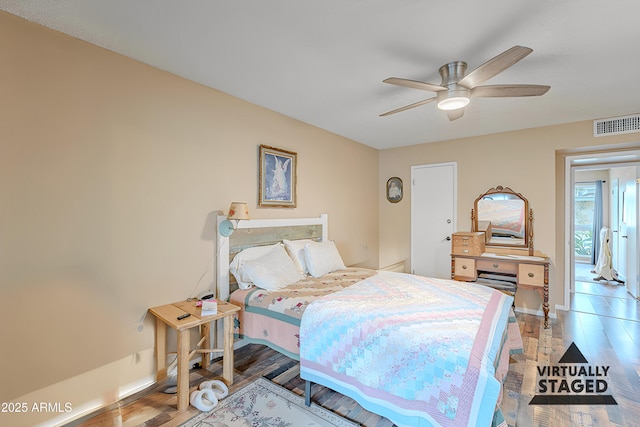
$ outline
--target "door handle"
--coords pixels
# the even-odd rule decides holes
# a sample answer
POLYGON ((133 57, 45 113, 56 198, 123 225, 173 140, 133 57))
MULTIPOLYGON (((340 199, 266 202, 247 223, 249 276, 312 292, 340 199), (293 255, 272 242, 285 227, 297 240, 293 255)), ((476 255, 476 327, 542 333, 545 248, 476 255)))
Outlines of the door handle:
POLYGON ((628 236, 626 235, 624 235, 620 237, 627 239, 625 238, 628 238, 628 236))

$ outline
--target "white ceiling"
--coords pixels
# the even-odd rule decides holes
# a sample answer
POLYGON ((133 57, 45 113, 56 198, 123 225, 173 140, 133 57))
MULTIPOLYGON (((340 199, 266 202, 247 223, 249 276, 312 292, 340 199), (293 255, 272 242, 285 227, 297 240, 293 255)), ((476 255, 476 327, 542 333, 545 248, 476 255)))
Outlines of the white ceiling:
POLYGON ((156 67, 362 143, 380 149, 541 126, 631 114, 640 112, 640 2, 636 0, 462 0, 437 1, 415 0, 189 0, 0 0, 1 9, 156 67), (386 117, 378 117, 381 113, 430 97, 433 93, 384 84, 381 80, 393 76, 440 84, 439 66, 454 60, 466 60, 470 70, 516 44, 531 47, 534 52, 485 84, 521 83, 551 85, 550 92, 539 98, 474 98, 461 119, 452 122, 432 103, 386 117))

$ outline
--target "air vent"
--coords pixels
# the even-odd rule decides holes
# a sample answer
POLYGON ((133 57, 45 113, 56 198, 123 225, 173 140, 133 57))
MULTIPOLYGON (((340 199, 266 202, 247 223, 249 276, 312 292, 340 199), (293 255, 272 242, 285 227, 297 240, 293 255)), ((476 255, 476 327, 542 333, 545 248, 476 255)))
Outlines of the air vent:
POLYGON ((606 119, 594 120, 594 137, 614 135, 640 132, 640 114, 632 115, 606 119))

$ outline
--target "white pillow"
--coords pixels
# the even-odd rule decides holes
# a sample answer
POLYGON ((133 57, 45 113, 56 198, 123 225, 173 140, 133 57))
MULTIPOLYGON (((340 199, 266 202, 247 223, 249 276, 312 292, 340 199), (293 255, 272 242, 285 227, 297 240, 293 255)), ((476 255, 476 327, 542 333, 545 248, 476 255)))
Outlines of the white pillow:
POLYGON ((252 287, 251 279, 247 275, 242 273, 241 268, 245 262, 258 258, 270 252, 275 246, 282 246, 278 243, 273 245, 259 246, 248 248, 240 252, 234 257, 229 266, 230 271, 236 279, 237 282, 240 289, 248 289, 252 287))
POLYGON ((244 262, 241 268, 242 272, 248 275, 252 283, 261 288, 268 290, 274 290, 279 289, 303 279, 304 275, 298 270, 293 261, 282 246, 278 245, 268 253, 258 258, 244 262))
POLYGON ((308 270, 306 264, 304 248, 307 243, 311 243, 314 241, 310 239, 305 239, 297 240, 293 241, 284 239, 283 242, 286 250, 289 255, 292 259, 294 263, 303 274, 308 274, 308 270))
POLYGON ((317 242, 307 243, 305 246, 305 258, 307 267, 310 275, 316 278, 337 270, 340 270, 346 268, 340 255, 333 241, 325 241, 323 242, 317 242))

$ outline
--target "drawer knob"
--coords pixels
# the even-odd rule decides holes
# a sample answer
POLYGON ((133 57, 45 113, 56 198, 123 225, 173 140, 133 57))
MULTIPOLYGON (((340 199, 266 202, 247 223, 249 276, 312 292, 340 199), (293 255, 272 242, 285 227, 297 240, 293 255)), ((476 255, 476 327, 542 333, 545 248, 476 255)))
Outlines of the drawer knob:
POLYGON ((532 278, 535 276, 534 273, 530 272, 529 271, 528 275, 531 279, 532 278))
POLYGON ((469 267, 467 265, 463 265, 462 268, 464 270, 465 270, 469 267))
POLYGON ((493 267, 497 269, 498 267, 499 269, 499 264, 495 263, 494 262, 493 267))

